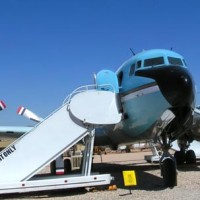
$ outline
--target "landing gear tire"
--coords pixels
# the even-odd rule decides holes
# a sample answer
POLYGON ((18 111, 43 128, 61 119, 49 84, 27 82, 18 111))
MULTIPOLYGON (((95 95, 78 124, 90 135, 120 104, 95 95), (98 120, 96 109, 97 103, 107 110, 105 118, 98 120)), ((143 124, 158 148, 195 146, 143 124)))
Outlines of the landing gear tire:
POLYGON ((174 155, 174 157, 176 160, 177 165, 181 165, 184 164, 185 160, 186 160, 186 156, 185 152, 181 151, 176 151, 174 155))
POLYGON ((176 165, 175 161, 171 158, 166 158, 166 160, 165 158, 161 164, 161 170, 165 186, 169 187, 170 188, 174 188, 172 187, 177 186, 177 178, 176 165))
POLYGON ((50 167, 50 171, 51 175, 55 175, 56 173, 56 161, 55 160, 51 162, 50 167))
POLYGON ((67 174, 71 172, 72 170, 71 161, 69 159, 65 159, 64 162, 64 174, 67 174))
POLYGON ((195 164, 196 162, 196 156, 194 151, 192 150, 188 150, 186 153, 186 157, 185 157, 187 165, 188 164, 195 164))
POLYGON ((129 149, 125 149, 125 150, 126 153, 130 153, 132 151, 129 149))

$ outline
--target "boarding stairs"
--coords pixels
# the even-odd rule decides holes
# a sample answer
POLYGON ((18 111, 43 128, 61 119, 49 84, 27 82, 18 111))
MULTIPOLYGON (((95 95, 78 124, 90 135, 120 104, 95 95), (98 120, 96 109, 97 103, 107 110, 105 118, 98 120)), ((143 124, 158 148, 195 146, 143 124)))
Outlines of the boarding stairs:
MULTIPOLYGON (((86 86, 80 88, 74 92, 64 101, 63 105, 45 119, 35 127, 11 144, 0 153, 0 193, 5 184, 8 185, 11 183, 24 183, 33 179, 32 177, 71 147, 82 139, 86 138, 90 147, 88 151, 92 154, 92 147, 91 142, 93 144, 95 132, 95 128, 103 125, 114 124, 118 123, 121 119, 121 115, 118 111, 117 104, 117 99, 114 90, 105 90, 106 87, 110 88, 112 85, 102 87, 99 89, 94 86, 86 86)), ((90 175, 90 168, 91 156, 89 159, 86 154, 86 160, 84 165, 85 175, 90 175)), ((77 180, 81 180, 79 177, 77 180)), ((15 185, 14 187, 19 187, 15 185)))

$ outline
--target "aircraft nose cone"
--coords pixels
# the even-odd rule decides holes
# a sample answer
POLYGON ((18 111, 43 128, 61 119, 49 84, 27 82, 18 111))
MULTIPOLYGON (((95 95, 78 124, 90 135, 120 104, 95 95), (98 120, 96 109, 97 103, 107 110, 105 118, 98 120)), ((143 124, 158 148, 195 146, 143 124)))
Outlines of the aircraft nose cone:
POLYGON ((163 95, 166 99, 172 106, 173 107, 191 107, 194 101, 195 95, 195 89, 193 80, 191 75, 187 69, 179 66, 168 66, 166 67, 161 67, 142 70, 136 72, 136 75, 141 76, 148 77, 154 79, 157 83, 163 95))

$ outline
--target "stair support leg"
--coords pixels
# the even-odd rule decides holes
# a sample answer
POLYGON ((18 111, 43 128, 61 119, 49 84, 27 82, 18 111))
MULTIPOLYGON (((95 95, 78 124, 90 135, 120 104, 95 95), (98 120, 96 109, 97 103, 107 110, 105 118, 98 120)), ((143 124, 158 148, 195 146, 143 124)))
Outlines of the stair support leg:
POLYGON ((90 131, 89 135, 85 137, 85 149, 83 157, 83 164, 82 171, 82 175, 86 176, 90 176, 91 174, 91 170, 93 154, 94 141, 95 137, 95 129, 94 129, 90 131))

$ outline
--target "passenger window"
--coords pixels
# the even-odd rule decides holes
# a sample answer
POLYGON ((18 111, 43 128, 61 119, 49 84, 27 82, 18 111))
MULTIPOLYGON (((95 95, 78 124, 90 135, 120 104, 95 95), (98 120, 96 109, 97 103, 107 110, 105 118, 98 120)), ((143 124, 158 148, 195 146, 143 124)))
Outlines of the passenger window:
POLYGON ((131 65, 129 73, 129 76, 132 76, 134 74, 135 70, 135 63, 131 65))
POLYGON ((137 64, 137 68, 140 68, 141 66, 141 61, 138 61, 137 64))
POLYGON ((121 88, 122 84, 123 76, 123 71, 121 71, 120 73, 119 71, 118 78, 119 85, 121 88))

